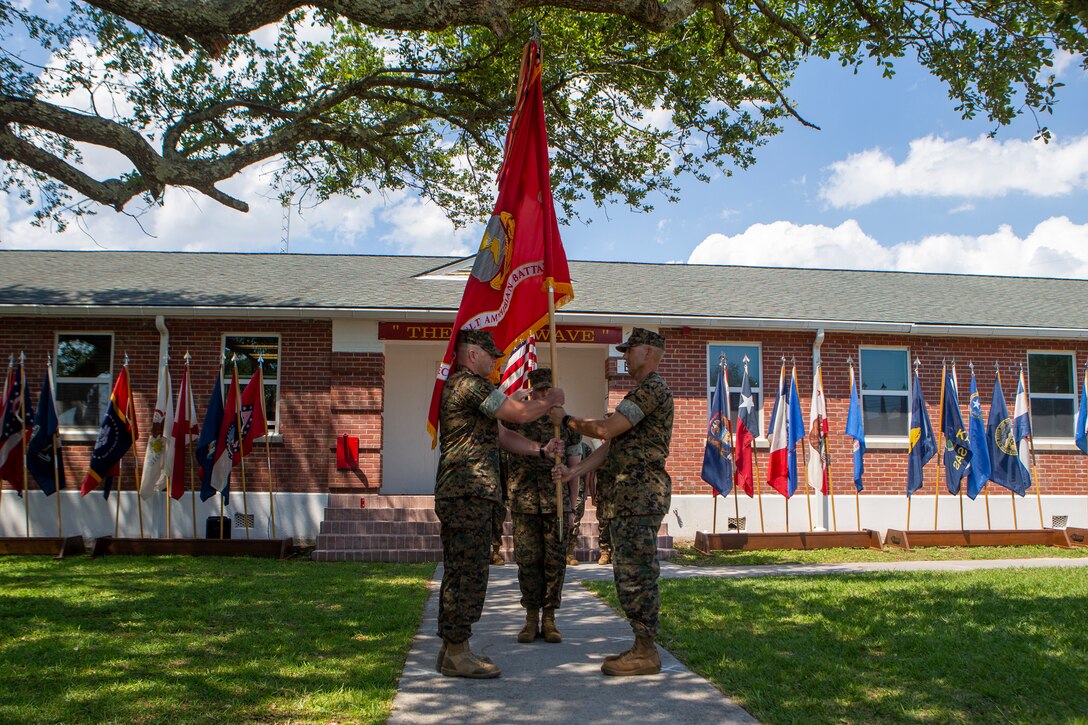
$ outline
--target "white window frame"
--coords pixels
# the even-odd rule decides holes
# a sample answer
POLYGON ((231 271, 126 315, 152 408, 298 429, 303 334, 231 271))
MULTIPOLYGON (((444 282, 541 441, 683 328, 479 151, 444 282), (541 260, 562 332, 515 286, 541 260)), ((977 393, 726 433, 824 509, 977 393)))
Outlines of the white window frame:
MULTIPOLYGON (((231 361, 226 355, 228 351, 226 340, 231 337, 275 338, 278 356, 275 379, 270 378, 266 373, 263 381, 265 386, 274 386, 276 391, 274 421, 269 421, 268 428, 270 440, 281 440, 282 431, 280 413, 280 407, 282 389, 280 382, 280 373, 282 369, 283 353, 282 345, 283 337, 281 333, 244 331, 246 332, 226 332, 222 334, 220 348, 224 353, 224 358, 222 363, 223 377, 223 393, 225 402, 230 383, 231 361)), ((244 377, 239 372, 239 395, 252 378, 244 377)), ((255 440, 261 441, 263 437, 255 440)))
MULTIPOLYGON (((1029 404, 1032 415, 1033 433, 1034 440, 1061 443, 1073 443, 1073 432, 1071 428, 1067 436, 1034 436, 1034 410, 1033 401, 1037 399, 1044 400, 1071 400, 1073 407, 1073 413, 1075 422, 1079 398, 1077 389, 1078 377, 1077 357, 1075 351, 1069 350, 1040 350, 1028 349, 1025 355, 1025 373, 1029 404), (1030 363, 1032 355, 1065 356, 1071 358, 1072 392, 1067 394, 1053 393, 1036 393, 1032 391, 1030 363)), ((1013 392, 1015 396, 1015 387, 1013 392)))
MULTIPOLYGON (((108 403, 115 381, 115 376, 113 367, 115 348, 115 335, 114 331, 92 330, 61 330, 54 332, 54 339, 52 351, 53 360, 54 394, 55 400, 61 384, 90 384, 105 385, 106 389, 105 398, 108 403), (75 337, 86 336, 108 337, 110 341, 108 378, 94 377, 61 377, 58 370, 59 358, 58 354, 61 336, 75 337)), ((85 438, 92 439, 96 437, 101 427, 101 416, 91 426, 60 425, 58 433, 62 438, 77 439, 85 438)))
POLYGON ((860 403, 864 417, 865 395, 880 396, 901 396, 905 397, 908 423, 902 434, 888 435, 879 435, 866 433, 866 443, 880 443, 898 445, 906 445, 909 439, 909 429, 913 390, 913 373, 911 357, 911 349, 907 346, 877 345, 858 345, 858 371, 857 384, 860 403), (897 391, 877 390, 866 392, 863 387, 863 364, 862 353, 866 350, 882 350, 901 351, 906 353, 907 373, 907 391, 897 391))
MULTIPOLYGON (((752 393, 761 401, 757 411, 757 418, 759 430, 754 432, 758 441, 766 440, 765 436, 763 416, 763 372, 762 365, 764 354, 761 342, 745 341, 719 341, 715 340, 706 342, 706 354, 707 366, 706 370, 707 388, 707 404, 709 409, 714 391, 716 386, 709 383, 711 371, 717 369, 718 359, 711 359, 711 348, 715 346, 737 346, 754 347, 758 350, 759 358, 754 371, 757 375, 760 385, 751 386, 752 393)), ((738 380, 729 379, 729 393, 741 393, 743 377, 738 380)), ((731 407, 731 412, 735 421, 737 411, 731 407)), ((749 368, 750 378, 754 368, 750 364, 749 368)), ((743 361, 735 361, 742 367, 743 361)))

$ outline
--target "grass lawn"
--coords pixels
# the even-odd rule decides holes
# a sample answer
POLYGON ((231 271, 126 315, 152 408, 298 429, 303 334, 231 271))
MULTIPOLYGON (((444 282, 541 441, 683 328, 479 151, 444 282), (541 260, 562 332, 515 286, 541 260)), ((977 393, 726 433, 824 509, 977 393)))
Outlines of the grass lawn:
POLYGON ((733 565, 744 566, 764 564, 793 564, 943 560, 1035 558, 1046 557, 1079 558, 1088 557, 1088 547, 1070 549, 1042 546, 978 547, 925 547, 909 551, 893 548, 883 550, 847 548, 797 550, 716 551, 706 555, 696 551, 690 541, 675 543, 676 554, 669 559, 670 563, 688 566, 724 566, 733 565))
MULTIPOLYGON (((1088 723, 1088 573, 1083 568, 774 578, 662 580, 662 645, 766 723, 889 723, 912 722, 961 723, 1088 723)), ((617 606, 611 582, 587 585, 617 606)))
POLYGON ((5 685, 0 690, 0 722, 119 722, 130 723, 235 722, 383 722, 388 716, 401 670, 420 619, 434 565, 340 564, 238 558, 132 557, 80 558, 57 561, 42 557, 4 557, 0 559, 0 665, 5 685))

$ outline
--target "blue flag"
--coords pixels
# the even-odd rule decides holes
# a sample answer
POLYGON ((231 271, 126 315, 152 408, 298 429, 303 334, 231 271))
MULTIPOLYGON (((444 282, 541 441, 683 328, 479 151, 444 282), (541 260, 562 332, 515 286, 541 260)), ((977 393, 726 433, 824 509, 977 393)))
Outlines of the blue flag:
POLYGON ((924 467, 937 452, 937 446, 921 387, 919 376, 915 372, 911 414, 911 427, 909 433, 907 485, 907 497, 924 486, 924 467))
POLYGON ((959 407, 957 388, 950 369, 945 376, 945 389, 942 413, 941 429, 945 439, 945 449, 943 458, 945 470, 947 490, 954 495, 959 493, 963 477, 967 475, 967 469, 972 457, 972 453, 969 447, 969 437, 964 425, 959 407))
POLYGON ((787 440, 789 484, 789 493, 787 497, 792 496, 796 490, 798 480, 797 457, 797 444, 806 437, 806 427, 803 417, 794 371, 791 375, 786 423, 787 427, 787 440))
POLYGON ((859 398, 853 374, 853 370, 851 366, 851 382, 850 401, 845 430, 845 434, 853 439, 853 470, 855 487, 858 492, 863 491, 864 456, 866 449, 863 416, 859 398))
MULTIPOLYGON (((206 501, 219 492, 211 484, 215 453, 224 414, 224 408, 221 373, 218 373, 209 401, 194 454, 201 471, 201 488, 200 497, 202 501, 206 501)), ((225 503, 229 501, 229 470, 227 476, 227 482, 222 491, 225 503)))
POLYGON ((40 489, 48 496, 53 494, 59 488, 64 489, 65 483, 62 450, 58 436, 59 422, 54 401, 51 369, 47 369, 43 382, 33 426, 33 433, 28 446, 27 461, 27 468, 38 484, 40 489))
POLYGON ((1030 483, 1028 472, 1022 466, 1019 459, 1013 423, 1006 404, 999 378, 996 378, 987 427, 987 438, 991 467, 991 481, 1023 496, 1030 483))
POLYGON ((733 469, 728 386, 725 378, 723 365, 719 365, 719 373, 708 414, 707 436, 701 474, 701 478, 715 489, 718 494, 725 496, 731 491, 733 484, 733 469))
POLYGON ((1016 397, 1014 402, 1013 421, 1013 433, 1017 451, 1017 456, 1024 475, 1027 481, 1028 489, 1032 485, 1031 474, 1032 467, 1031 462, 1031 447, 1030 440, 1032 436, 1030 417, 1030 409, 1023 371, 1021 369, 1016 397))
POLYGON ((1088 369, 1086 369, 1084 379, 1082 383, 1081 395, 1076 419, 1075 434, 1074 438, 1077 446, 1082 452, 1088 455, 1088 369))
POLYGON ((976 499, 989 480, 991 471, 988 440, 975 376, 972 372, 970 391, 970 429, 969 444, 972 454, 968 469, 968 478, 967 495, 972 500, 976 499))

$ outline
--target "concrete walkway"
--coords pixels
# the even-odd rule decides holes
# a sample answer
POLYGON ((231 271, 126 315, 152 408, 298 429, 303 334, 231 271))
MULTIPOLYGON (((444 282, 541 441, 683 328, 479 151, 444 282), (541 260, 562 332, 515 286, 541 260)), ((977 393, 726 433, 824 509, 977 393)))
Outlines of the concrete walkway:
MULTIPOLYGON (((504 671, 495 681, 444 677, 433 669, 440 643, 436 635, 437 595, 443 567, 438 567, 422 621, 407 660, 389 721, 390 725, 463 722, 484 724, 577 723, 587 725, 624 723, 756 723, 755 719, 703 678, 690 671, 660 646, 663 669, 661 675, 624 678, 606 677, 599 671, 603 657, 627 649, 633 638, 627 621, 581 586, 581 581, 612 581, 612 567, 592 565, 569 567, 557 623, 565 638, 561 644, 515 642, 525 617, 520 605, 515 564, 492 568, 483 616, 474 628, 473 650, 491 657, 504 671)), ((662 564, 663 578, 816 575, 914 571, 959 571, 1006 568, 1088 567, 1088 557, 997 560, 881 562, 837 564, 690 567, 662 564)))
POLYGON ((599 672, 604 656, 626 650, 634 641, 627 621, 578 583, 585 578, 611 579, 611 566, 583 565, 569 568, 557 621, 565 641, 551 645, 540 639, 530 644, 518 644, 515 638, 525 619, 520 603, 516 566, 490 567, 490 578, 483 616, 473 628, 472 650, 488 656, 504 670, 501 677, 490 681, 445 677, 434 670, 440 641, 436 635, 437 595, 443 567, 438 567, 422 621, 405 666, 388 725, 420 725, 426 723, 520 724, 539 723, 567 723, 613 725, 626 722, 692 724, 757 722, 751 716, 704 679, 695 674, 659 646, 664 671, 657 676, 611 678, 599 672))

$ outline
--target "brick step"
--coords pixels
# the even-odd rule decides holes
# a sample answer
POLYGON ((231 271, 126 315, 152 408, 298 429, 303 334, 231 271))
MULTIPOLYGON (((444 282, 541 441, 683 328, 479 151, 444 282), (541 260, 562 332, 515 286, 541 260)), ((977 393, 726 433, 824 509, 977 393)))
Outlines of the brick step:
POLYGON ((437 522, 438 519, 433 509, 413 508, 330 508, 325 510, 325 520, 340 521, 373 522, 437 522))
POLYGON ((440 523, 436 521, 355 521, 351 520, 343 521, 325 519, 320 525, 319 534, 360 535, 423 535, 439 537, 440 533, 440 523))
POLYGON ((434 495, 393 495, 371 494, 329 494, 327 508, 364 508, 360 506, 360 501, 365 502, 365 508, 418 508, 433 509, 434 505, 434 495))

